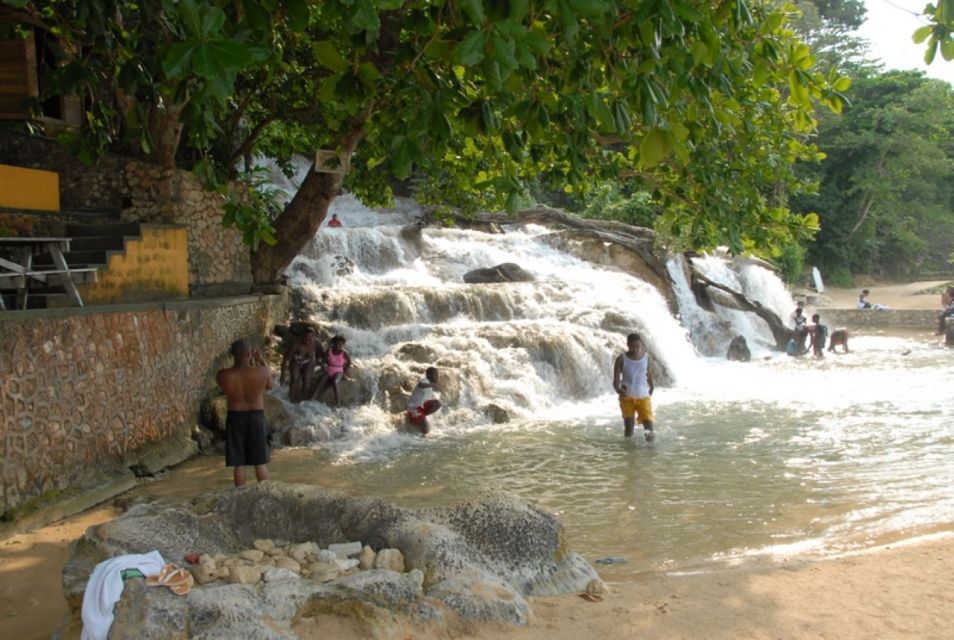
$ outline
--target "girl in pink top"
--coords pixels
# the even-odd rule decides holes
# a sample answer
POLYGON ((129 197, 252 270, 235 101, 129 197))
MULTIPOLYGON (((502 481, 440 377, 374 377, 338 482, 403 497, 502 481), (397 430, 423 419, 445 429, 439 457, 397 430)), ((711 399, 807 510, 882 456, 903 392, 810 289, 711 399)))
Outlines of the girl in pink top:
POLYGON ((340 407, 339 394, 339 380, 346 375, 351 365, 350 354, 343 348, 346 342, 345 338, 339 335, 332 338, 329 349, 324 354, 326 365, 323 378, 317 391, 318 395, 330 387, 333 391, 334 403, 335 408, 340 407))

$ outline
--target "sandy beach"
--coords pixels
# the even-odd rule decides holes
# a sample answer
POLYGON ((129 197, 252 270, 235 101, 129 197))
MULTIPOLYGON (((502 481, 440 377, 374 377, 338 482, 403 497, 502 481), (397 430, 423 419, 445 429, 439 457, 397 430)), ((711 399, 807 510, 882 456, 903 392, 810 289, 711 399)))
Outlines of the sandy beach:
MULTIPOLYGON (((589 602, 575 595, 530 599, 535 618, 524 628, 498 626, 475 628, 466 637, 541 640, 568 640, 586 637, 606 638, 687 639, 886 638, 935 639, 950 638, 954 615, 954 534, 940 533, 904 544, 886 546, 855 555, 818 561, 790 560, 784 563, 755 565, 691 575, 650 574, 633 581, 609 583, 610 591, 601 602, 589 602)), ((5 637, 22 639, 49 638, 67 612, 59 575, 68 554, 68 545, 88 527, 113 518, 118 511, 104 506, 44 528, 19 534, 0 542, 0 613, 5 637)), ((325 620, 313 626, 314 637, 332 637, 349 640, 369 637, 366 630, 346 620, 325 620)), ((403 640, 448 637, 426 629, 404 628, 380 636, 403 640)))
MULTIPOLYGON (((689 575, 650 573, 632 581, 609 583, 610 593, 600 602, 589 602, 575 595, 531 599, 535 619, 525 628, 475 628, 469 636, 480 638, 515 638, 565 640, 587 637, 610 638, 918 638, 951 638, 954 621, 954 523, 949 523, 950 531, 941 531, 904 543, 880 547, 854 555, 814 561, 800 558, 774 563, 755 563, 735 568, 689 575)), ((0 620, 5 638, 47 638, 58 629, 67 609, 62 593, 61 572, 71 545, 87 528, 114 518, 120 511, 107 504, 51 525, 0 538, 0 620)), ((923 293, 943 283, 939 282, 870 287, 872 300, 899 309, 939 309, 937 293, 923 293)), ((348 621, 326 620, 314 626, 309 636, 347 639, 368 637, 367 631, 348 621)), ((851 290, 828 289, 817 301, 818 308, 851 308, 862 286, 851 290)), ((401 639, 443 637, 427 629, 403 628, 381 636, 401 639)))

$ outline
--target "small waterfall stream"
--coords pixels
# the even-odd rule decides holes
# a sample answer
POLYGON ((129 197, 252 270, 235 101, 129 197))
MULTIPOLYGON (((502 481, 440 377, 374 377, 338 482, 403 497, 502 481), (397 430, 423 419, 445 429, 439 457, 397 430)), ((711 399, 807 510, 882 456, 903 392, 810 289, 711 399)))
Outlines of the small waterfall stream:
MULTIPOLYGON (((369 493, 411 505, 453 502, 492 488, 520 493, 562 516, 574 548, 590 558, 625 556, 629 563, 607 569, 609 577, 631 576, 644 570, 677 569, 790 553, 826 553, 914 535, 954 522, 954 466, 945 463, 954 434, 947 411, 954 373, 937 345, 902 338, 855 336, 848 356, 792 359, 772 350, 769 329, 754 315, 718 307, 712 313, 698 307, 678 258, 667 264, 679 309, 675 316, 658 290, 628 273, 595 265, 554 248, 544 227, 507 228, 504 234, 433 228, 409 230, 420 213, 408 202, 386 212, 369 210, 347 195, 332 204, 345 227, 320 230, 306 251, 288 269, 289 281, 304 301, 308 320, 345 337, 356 364, 351 402, 336 412, 320 401, 289 405, 300 428, 310 430, 317 441, 293 454, 281 472, 283 479, 313 481, 355 493, 369 493), (652 447, 635 438, 625 441, 611 382, 612 363, 630 331, 641 332, 655 362, 658 438, 652 447), (446 372, 445 408, 432 417, 432 432, 426 439, 396 431, 409 389, 429 364, 446 372), (466 271, 513 261, 535 276, 536 282, 474 285, 461 281, 466 271), (727 362, 723 357, 730 338, 745 335, 754 354, 751 363, 727 362)), ((696 270, 764 304, 786 321, 795 305, 781 281, 761 266, 714 257, 693 258, 696 270)))

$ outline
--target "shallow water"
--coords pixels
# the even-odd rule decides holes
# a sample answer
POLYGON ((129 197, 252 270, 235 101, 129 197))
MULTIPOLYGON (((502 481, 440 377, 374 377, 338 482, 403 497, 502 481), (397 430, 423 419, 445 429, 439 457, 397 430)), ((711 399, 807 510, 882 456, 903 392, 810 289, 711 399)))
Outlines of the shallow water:
MULTIPOLYGON (((746 560, 795 555, 832 554, 923 534, 954 524, 954 466, 949 462, 954 433, 949 410, 954 382, 954 351, 918 337, 852 336, 850 354, 793 359, 769 350, 770 331, 750 314, 722 308, 711 314, 698 306, 677 260, 668 265, 680 311, 675 318, 657 290, 632 275, 586 262, 554 247, 563 245, 545 228, 512 229, 502 235, 446 229, 426 229, 419 242, 410 242, 400 228, 415 217, 414 206, 381 215, 343 197, 333 205, 346 227, 320 231, 309 249, 289 268, 290 281, 310 304, 312 321, 347 337, 358 381, 371 400, 335 411, 315 401, 289 407, 300 426, 340 435, 313 448, 280 451, 270 468, 274 479, 315 483, 357 495, 375 495, 410 507, 452 503, 493 489, 514 492, 559 515, 573 548, 590 560, 619 556, 627 562, 599 568, 606 578, 625 579, 646 571, 703 569, 746 560), (630 330, 640 330, 664 380, 653 397, 659 431, 654 444, 623 438, 618 406, 611 389, 612 362, 630 330), (407 360, 406 353, 423 351, 459 383, 459 393, 432 420, 428 438, 396 433, 400 415, 389 412, 383 372, 413 385, 426 363, 407 360), (464 285, 460 276, 470 269, 512 261, 535 273, 537 282, 499 285, 464 285), (745 334, 757 359, 748 364, 703 357, 699 353, 724 354, 728 339, 745 334), (493 425, 487 403, 506 410, 514 419, 493 425)), ((785 318, 794 306, 783 284, 766 269, 717 257, 695 261, 708 277, 744 292, 785 318)), ((145 491, 181 494, 230 484, 220 458, 193 461, 145 491)))
MULTIPOLYGON (((954 523, 954 465, 949 464, 954 435, 948 408, 954 375, 950 351, 930 342, 888 337, 859 337, 851 355, 829 356, 822 361, 778 357, 747 364, 700 360, 697 386, 660 389, 655 396, 659 436, 650 446, 640 436, 626 440, 612 395, 556 407, 538 419, 475 427, 442 423, 441 414, 432 419, 433 433, 426 438, 380 431, 366 441, 346 438, 318 448, 281 451, 272 467, 273 479, 310 483, 385 498, 407 506, 445 504, 469 498, 489 489, 514 492, 557 514, 565 525, 572 548, 591 560, 622 556, 628 562, 599 568, 607 579, 626 579, 647 571, 696 570, 749 559, 809 554, 828 555, 919 535, 954 523)), ((163 493, 189 492, 188 486, 228 485, 228 474, 218 459, 194 461, 153 488, 163 493)), ((356 412, 342 409, 336 417, 347 422, 356 412)))

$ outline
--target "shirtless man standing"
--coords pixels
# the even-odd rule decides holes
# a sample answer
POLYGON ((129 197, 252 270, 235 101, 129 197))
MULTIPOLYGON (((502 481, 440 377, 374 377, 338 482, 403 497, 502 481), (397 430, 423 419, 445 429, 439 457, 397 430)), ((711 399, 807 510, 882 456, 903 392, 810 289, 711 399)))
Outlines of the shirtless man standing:
POLYGON ((614 364, 613 387, 619 397, 619 404, 624 421, 625 437, 631 437, 634 432, 636 418, 643 425, 645 438, 648 442, 653 440, 654 435, 653 431, 654 421, 651 398, 654 389, 654 385, 649 366, 649 356, 638 334, 632 333, 627 336, 627 351, 619 355, 614 364))
POLYGON ((267 466, 270 456, 267 440, 268 433, 264 413, 264 391, 272 388, 273 382, 260 351, 252 350, 247 340, 238 340, 232 344, 231 351, 234 361, 233 367, 219 370, 216 377, 217 383, 227 397, 228 413, 226 423, 226 466, 234 467, 233 478, 236 488, 245 484, 245 465, 254 466, 257 482, 267 480, 267 466))

